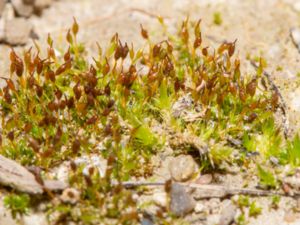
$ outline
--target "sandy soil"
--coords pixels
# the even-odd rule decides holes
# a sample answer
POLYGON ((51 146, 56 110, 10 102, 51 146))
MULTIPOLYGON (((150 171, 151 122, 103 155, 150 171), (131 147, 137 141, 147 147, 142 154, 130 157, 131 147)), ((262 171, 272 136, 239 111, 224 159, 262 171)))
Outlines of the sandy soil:
MULTIPOLYGON (((300 26, 300 1, 292 0, 203 0, 153 0, 149 1, 143 0, 61 0, 53 3, 51 7, 45 10, 42 17, 33 16, 29 20, 34 24, 35 30, 40 38, 40 42, 44 44, 47 33, 51 33, 58 46, 62 47, 62 41, 65 37, 65 32, 71 25, 75 16, 81 28, 79 37, 80 41, 85 42, 91 53, 96 55, 96 41, 104 46, 115 32, 118 32, 122 40, 141 44, 142 40, 139 34, 139 25, 142 24, 155 35, 160 26, 154 15, 161 15, 170 26, 171 30, 177 27, 183 18, 189 15, 192 20, 202 18, 202 27, 206 42, 215 45, 225 40, 232 41, 237 39, 237 53, 242 60, 249 56, 263 56, 268 62, 267 70, 279 87, 287 103, 288 115, 292 132, 297 131, 300 126, 300 88, 299 83, 300 79, 297 75, 300 71, 300 54, 290 38, 290 29, 300 26), (213 23, 213 16, 217 11, 221 14, 222 24, 218 26, 213 23)), ((292 205, 297 203, 285 199, 279 210, 268 210, 266 206, 262 214, 255 219, 251 219, 250 224, 287 224, 287 216, 292 205)), ((0 66, 1 75, 7 74, 9 46, 1 45, 0 66)), ((254 70, 249 63, 244 63, 243 68, 244 72, 249 73, 254 70)), ((296 213, 293 218, 289 224, 300 224, 300 216, 296 213)), ((261 199, 261 204, 267 205, 268 199, 261 199)))

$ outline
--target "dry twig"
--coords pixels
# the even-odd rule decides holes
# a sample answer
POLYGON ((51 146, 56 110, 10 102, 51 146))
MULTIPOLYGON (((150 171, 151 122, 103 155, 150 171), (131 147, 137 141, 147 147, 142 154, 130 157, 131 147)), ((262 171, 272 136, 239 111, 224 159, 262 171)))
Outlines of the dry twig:
MULTIPOLYGON (((193 190, 193 195, 195 199, 218 198, 223 198, 228 196, 239 195, 262 196, 271 196, 276 195, 292 197, 299 197, 300 193, 296 192, 289 194, 288 194, 278 191, 263 190, 247 188, 239 188, 229 187, 218 185, 205 184, 187 183, 179 183, 179 184, 184 186, 193 190)), ((134 188, 142 186, 164 186, 166 182, 151 182, 131 181, 126 181, 128 182, 124 182, 120 183, 126 188, 134 188)))

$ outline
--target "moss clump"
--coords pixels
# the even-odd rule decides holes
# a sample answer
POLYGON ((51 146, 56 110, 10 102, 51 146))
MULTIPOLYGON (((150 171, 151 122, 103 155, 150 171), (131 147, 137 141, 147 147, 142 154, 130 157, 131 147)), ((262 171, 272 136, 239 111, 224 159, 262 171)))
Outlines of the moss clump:
POLYGON ((5 196, 3 202, 4 200, 4 205, 11 210, 13 217, 14 218, 15 218, 19 215, 25 214, 28 213, 28 210, 30 199, 28 195, 24 194, 16 195, 18 194, 12 194, 5 196))
MULTIPOLYGON (((99 45, 99 53, 92 64, 88 63, 84 46, 77 41, 78 25, 75 21, 66 38, 69 46, 59 56, 55 50, 53 41, 49 35, 47 53, 44 57, 38 45, 35 54, 31 48, 23 53, 23 58, 12 50, 10 57, 11 61, 10 74, 5 80, 7 85, 0 90, 0 111, 2 119, 1 144, 1 154, 20 162, 24 165, 36 165, 46 171, 65 161, 70 161, 72 171, 70 175, 70 185, 80 191, 80 199, 76 206, 61 202, 50 206, 49 212, 58 211, 61 215, 56 222, 73 221, 86 224, 98 224, 100 220, 105 223, 132 224, 139 221, 140 215, 131 192, 116 184, 132 177, 148 177, 152 174, 151 156, 163 150, 168 145, 174 148, 175 154, 200 152, 197 156, 205 170, 218 168, 225 161, 247 167, 249 163, 248 153, 259 150, 253 140, 261 136, 269 141, 276 137, 281 140, 280 132, 274 124, 274 113, 278 106, 278 93, 264 88, 262 74, 263 67, 262 62, 253 76, 242 76, 240 70, 240 60, 234 57, 235 41, 223 43, 215 50, 202 45, 200 22, 192 23, 186 20, 182 24, 177 35, 169 35, 162 41, 154 43, 143 26, 141 32, 143 38, 147 40, 148 48, 136 50, 126 43, 122 43, 117 34, 112 37, 110 44, 105 53, 99 45), (104 176, 100 176, 99 171, 93 168, 86 175, 72 160, 77 157, 91 154, 101 155, 109 162, 104 176), (246 151, 240 151, 244 144, 246 151), (241 145, 231 144, 242 141, 241 145)), ((283 157, 282 164, 288 161, 287 151, 276 144, 271 152, 267 149, 262 151, 259 160, 264 161, 270 157, 283 157)))

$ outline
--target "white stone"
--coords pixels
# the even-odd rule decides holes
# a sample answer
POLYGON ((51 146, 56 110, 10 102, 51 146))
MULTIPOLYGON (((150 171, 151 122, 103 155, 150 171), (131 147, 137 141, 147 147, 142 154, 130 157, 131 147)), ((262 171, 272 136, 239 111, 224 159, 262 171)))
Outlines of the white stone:
POLYGON ((158 193, 154 193, 153 196, 153 200, 155 203, 157 205, 162 207, 166 207, 167 205, 167 194, 164 192, 156 192, 158 193))
POLYGON ((55 168, 52 172, 52 173, 57 179, 58 180, 62 181, 67 182, 69 177, 69 169, 67 165, 65 164, 61 164, 60 166, 55 168))
POLYGON ((29 215, 24 215, 23 218, 22 224, 27 225, 47 225, 48 223, 47 221, 46 214, 31 214, 29 215))
POLYGON ((107 160, 98 155, 93 155, 89 157, 85 156, 82 156, 75 159, 74 161, 77 165, 84 164, 87 166, 83 169, 83 174, 88 175, 88 171, 90 167, 94 167, 97 168, 99 173, 102 178, 103 176, 104 178, 107 167, 107 160))
POLYGON ((11 45, 22 45, 26 44, 28 40, 33 27, 32 26, 26 19, 22 18, 14 18, 16 19, 9 20, 5 22, 5 42, 6 42, 11 45))
POLYGON ((80 198, 80 193, 77 189, 73 188, 69 188, 65 189, 60 197, 61 200, 65 203, 67 203, 74 204, 78 202, 80 198))
POLYGON ((198 213, 204 212, 205 207, 202 203, 198 202, 197 202, 195 207, 194 210, 197 214, 198 213))
POLYGON ((16 12, 19 16, 28 17, 32 14, 34 9, 32 5, 30 5, 24 4, 22 0, 11 0, 11 1, 16 12))
POLYGON ((191 178, 195 171, 196 165, 196 164, 193 158, 189 155, 179 155, 170 162, 169 168, 172 178, 176 181, 185 181, 191 178))
POLYGON ((220 218, 220 214, 213 214, 209 216, 208 215, 206 222, 208 224, 219 224, 220 218))
POLYGON ((15 14, 13 6, 11 3, 6 3, 5 7, 2 13, 2 17, 4 21, 13 20, 11 19, 15 18, 15 14))

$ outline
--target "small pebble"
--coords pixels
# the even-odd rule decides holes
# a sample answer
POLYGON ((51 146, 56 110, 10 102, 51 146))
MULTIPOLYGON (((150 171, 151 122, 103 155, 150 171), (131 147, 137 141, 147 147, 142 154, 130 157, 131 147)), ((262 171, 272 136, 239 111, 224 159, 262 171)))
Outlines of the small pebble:
POLYGON ((67 203, 74 204, 78 202, 80 198, 80 194, 79 191, 74 188, 69 188, 65 189, 60 197, 61 200, 65 203, 67 203))
POLYGON ((196 203, 194 199, 186 191, 184 186, 177 183, 173 183, 171 187, 171 191, 170 195, 171 199, 170 204, 170 208, 171 212, 175 214, 177 216, 183 216, 187 214, 192 211, 195 207, 196 203))
POLYGON ((164 192, 157 192, 159 193, 154 193, 153 196, 153 200, 155 203, 157 205, 161 207, 166 207, 167 205, 167 194, 164 192))
POLYGON ((220 199, 218 198, 211 198, 210 200, 205 203, 205 207, 212 213, 217 213, 219 211, 220 207, 220 199))
POLYGON ((24 0, 11 0, 11 2, 14 8, 17 15, 24 17, 28 17, 32 14, 34 9, 33 5, 26 4, 22 1, 24 0))
POLYGON ((300 178, 295 176, 288 176, 290 177, 285 177, 283 180, 283 184, 285 184, 297 190, 299 190, 300 188, 300 178))
POLYGON ((200 184, 210 184, 212 181, 212 175, 210 174, 203 174, 205 175, 201 175, 195 182, 195 183, 200 184))
POLYGON ((44 185, 48 190, 53 191, 60 191, 66 189, 68 186, 69 185, 65 182, 58 180, 45 180, 44 183, 44 185))
POLYGON ((15 14, 13 6, 11 3, 6 3, 5 6, 4 10, 3 8, 2 16, 1 18, 5 21, 11 20, 15 18, 15 14))
POLYGON ((93 167, 98 170, 100 176, 104 178, 107 167, 107 160, 102 157, 98 155, 93 155, 89 157, 85 155, 75 159, 74 161, 76 165, 83 165, 81 164, 88 165, 84 167, 83 172, 84 175, 89 175, 89 172, 88 172, 91 167, 93 167))
POLYGON ((181 181, 179 182, 186 181, 191 178, 195 171, 196 165, 196 164, 192 156, 188 155, 179 155, 170 162, 169 167, 170 172, 172 177, 175 181, 181 181))
POLYGON ((41 213, 37 214, 33 214, 25 215, 23 217, 23 223, 21 224, 26 225, 44 225, 48 224, 46 215, 41 213))
POLYGON ((22 45, 26 44, 29 39, 30 35, 31 32, 33 28, 32 26, 26 19, 22 18, 16 18, 5 22, 4 37, 5 42, 6 42, 11 45, 22 45))
POLYGON ((203 212, 205 208, 204 204, 197 202, 195 208, 194 209, 195 213, 199 213, 203 212))
POLYGON ((141 222, 141 225, 154 225, 154 224, 151 219, 147 218, 143 218, 141 222))
POLYGON ((227 225, 231 224, 234 220, 235 216, 237 212, 237 207, 233 204, 232 204, 230 200, 224 201, 227 201, 223 205, 219 222, 219 225, 227 225))

